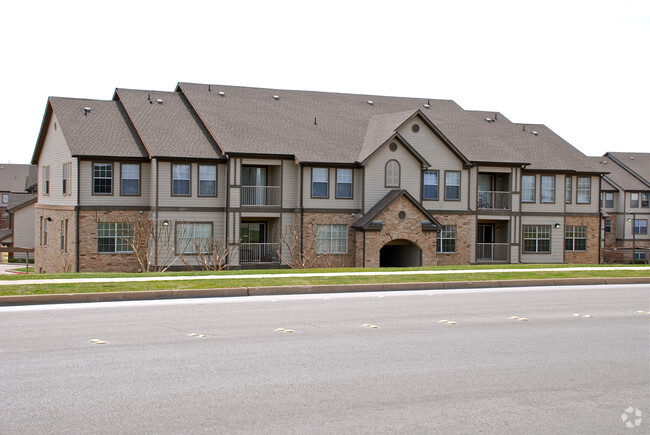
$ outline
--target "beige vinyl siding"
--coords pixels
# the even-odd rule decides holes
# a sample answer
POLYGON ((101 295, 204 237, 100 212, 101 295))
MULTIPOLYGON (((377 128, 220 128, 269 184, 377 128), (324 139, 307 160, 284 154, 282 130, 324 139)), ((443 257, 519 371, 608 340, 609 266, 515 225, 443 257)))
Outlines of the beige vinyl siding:
POLYGON ((146 207, 155 205, 155 198, 152 194, 152 181, 152 167, 151 163, 145 162, 140 163, 140 195, 121 195, 121 161, 91 160, 84 160, 80 162, 80 203, 83 207, 91 205, 96 206, 100 205, 104 206, 139 206, 146 207), (93 163, 105 163, 103 162, 113 163, 113 191, 112 195, 93 195, 93 163))
MULTIPOLYGON (((13 247, 31 248, 35 248, 35 208, 34 203, 30 205, 14 211, 13 232, 13 247)), ((27 254, 23 253, 15 253, 14 258, 25 258, 27 254)), ((31 259, 35 258, 33 253, 29 255, 31 259)))
POLYGON ((565 229, 564 218, 561 214, 556 216, 522 216, 521 220, 520 235, 520 242, 521 262, 526 263, 562 263, 564 260, 564 241, 565 229), (551 236, 551 253, 538 253, 532 254, 523 252, 524 241, 523 234, 523 226, 532 225, 538 226, 541 225, 550 226, 551 236), (555 228, 555 223, 560 223, 560 228, 555 228))
POLYGON ((284 160, 282 169, 283 171, 282 202, 283 208, 297 209, 300 205, 299 199, 300 193, 300 165, 296 165, 294 161, 284 160))
POLYGON ((47 129, 46 137, 39 157, 38 166, 38 181, 39 185, 38 194, 38 202, 42 204, 59 205, 76 205, 77 199, 77 159, 71 156, 66 140, 58 123, 57 117, 53 114, 47 129), (70 194, 62 195, 62 180, 63 170, 62 168, 64 163, 70 163, 70 173, 68 177, 68 191, 70 194), (43 166, 50 166, 49 187, 49 195, 45 195, 45 187, 42 185, 43 181, 43 166), (58 127, 55 129, 55 123, 58 127))
MULTIPOLYGON (((591 182, 591 189, 590 204, 578 204, 576 199, 577 197, 577 176, 573 174, 572 187, 572 200, 571 204, 566 204, 566 210, 567 214, 578 213, 599 213, 600 209, 600 198, 599 194, 600 176, 590 176, 591 182)), ((564 177, 562 177, 562 188, 564 191, 564 177)), ((562 198, 564 201, 564 194, 562 194, 562 198)))
MULTIPOLYGON (((536 213, 534 212, 548 213, 550 212, 563 213, 565 209, 565 193, 564 176, 560 174, 545 173, 541 174, 538 173, 534 174, 529 172, 522 175, 535 175, 535 203, 525 202, 521 202, 521 212, 536 213), (541 180, 542 176, 551 176, 555 178, 555 185, 554 202, 542 202, 541 200, 542 196, 541 189, 542 191, 541 180)), ((520 186, 520 192, 521 190, 521 177, 518 181, 520 186)))
MULTIPOLYGON (((214 197, 198 196, 198 162, 178 162, 183 164, 189 163, 191 167, 190 190, 191 196, 172 196, 172 162, 165 161, 161 161, 158 166, 159 170, 159 207, 225 207, 225 191, 223 186, 225 178, 225 165, 217 164, 217 182, 218 196, 214 197)), ((200 164, 209 164, 201 162, 200 164)))
MULTIPOLYGON (((328 168, 328 198, 312 198, 312 167, 305 167, 303 182, 304 187, 303 194, 303 204, 305 208, 328 209, 336 210, 337 209, 360 209, 362 192, 361 188, 362 182, 362 170, 359 168, 353 168, 353 199, 336 199, 336 168, 332 167, 328 168)), ((381 182, 382 188, 384 183, 383 172, 383 165, 382 170, 381 182)), ((299 177, 296 181, 296 185, 299 186, 299 177)))
MULTIPOLYGON (((149 176, 145 178, 142 172, 143 172, 141 167, 141 182, 142 186, 147 185, 148 197, 148 202, 153 208, 156 204, 156 195, 157 191, 156 184, 156 178, 157 166, 158 162, 157 159, 152 159, 151 163, 148 164, 149 168, 149 176)), ((143 195, 143 202, 145 197, 143 195)))
POLYGON ((279 238, 280 247, 280 251, 282 256, 289 261, 291 261, 291 254, 288 247, 282 241, 283 237, 291 247, 292 243, 292 238, 293 240, 292 232, 298 231, 298 227, 296 225, 296 214, 292 213, 287 213, 282 215, 281 225, 282 229, 281 234, 279 238))
MULTIPOLYGON (((398 161, 400 165, 400 182, 399 189, 406 189, 418 201, 420 197, 422 170, 421 163, 402 145, 399 144, 396 151, 390 151, 389 144, 385 144, 369 158, 366 164, 365 173, 365 212, 371 208, 389 192, 398 187, 385 187, 385 173, 387 161, 394 160, 398 161)), ((332 189, 330 175, 330 197, 334 193, 332 189)))
MULTIPOLYGON (((441 139, 416 117, 402 126, 398 131, 416 151, 426 159, 431 165, 430 170, 439 170, 439 198, 436 202, 428 200, 421 202, 427 210, 467 210, 470 190, 474 196, 476 178, 472 173, 472 186, 469 186, 469 171, 463 169, 463 164, 455 154, 443 143, 441 139), (445 171, 461 171, 460 201, 444 201, 445 171), (416 134, 412 130, 413 124, 419 124, 420 128, 416 134)), ((418 166, 412 175, 418 175, 418 189, 414 191, 408 190, 416 199, 420 200, 420 189, 422 170, 418 161, 418 166)))

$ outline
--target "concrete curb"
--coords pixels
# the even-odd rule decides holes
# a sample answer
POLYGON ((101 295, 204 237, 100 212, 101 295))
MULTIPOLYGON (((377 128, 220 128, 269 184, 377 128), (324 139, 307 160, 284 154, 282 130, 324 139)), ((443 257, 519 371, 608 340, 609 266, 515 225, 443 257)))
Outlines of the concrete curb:
POLYGON ((650 277, 621 277, 619 278, 577 278, 483 281, 416 282, 406 283, 386 283, 334 285, 306 285, 262 287, 240 287, 213 289, 199 289, 161 290, 129 292, 83 293, 31 295, 0 296, 0 306, 9 306, 66 303, 150 300, 188 298, 225 297, 332 293, 419 290, 463 289, 484 288, 583 285, 630 284, 650 284, 650 277))

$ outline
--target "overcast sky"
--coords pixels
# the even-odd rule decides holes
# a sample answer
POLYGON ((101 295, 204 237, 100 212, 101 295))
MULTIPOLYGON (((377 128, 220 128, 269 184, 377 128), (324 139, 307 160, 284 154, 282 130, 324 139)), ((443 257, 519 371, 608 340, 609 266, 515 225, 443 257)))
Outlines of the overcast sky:
POLYGON ((545 124, 587 155, 601 155, 607 151, 649 152, 650 98, 650 0, 473 1, 295 1, 146 1, 142 0, 80 1, 20 1, 3 4, 0 31, 2 52, 0 74, 4 86, 0 108, 0 163, 30 163, 48 96, 111 99, 116 87, 168 91, 173 91, 178 81, 245 86, 444 99, 452 99, 468 110, 500 111, 513 122, 545 124))

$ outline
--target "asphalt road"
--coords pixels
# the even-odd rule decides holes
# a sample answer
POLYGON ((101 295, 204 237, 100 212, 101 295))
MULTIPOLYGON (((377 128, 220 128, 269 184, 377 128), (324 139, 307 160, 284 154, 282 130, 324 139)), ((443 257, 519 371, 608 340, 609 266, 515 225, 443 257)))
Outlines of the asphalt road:
POLYGON ((14 307, 0 308, 0 434, 27 433, 561 433, 648 433, 650 420, 650 316, 636 311, 650 311, 650 287, 646 285, 433 291, 201 299, 14 307), (627 430, 622 417, 629 407, 634 409, 626 420, 639 425, 627 430), (103 340, 105 344, 90 343, 91 338, 103 340), (278 327, 295 332, 277 332, 278 327))

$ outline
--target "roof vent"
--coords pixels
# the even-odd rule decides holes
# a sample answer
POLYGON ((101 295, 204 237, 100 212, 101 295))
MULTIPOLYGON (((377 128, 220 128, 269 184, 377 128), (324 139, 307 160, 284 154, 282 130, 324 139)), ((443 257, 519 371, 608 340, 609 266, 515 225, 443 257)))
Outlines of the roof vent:
POLYGON ((430 109, 430 105, 428 104, 424 104, 423 107, 427 109, 430 109))
POLYGON ((278 100, 281 98, 277 95, 274 95, 273 98, 274 100, 278 100))
POLYGON ((368 100, 367 103, 368 104, 372 106, 373 104, 374 106, 374 102, 372 100, 368 100))
POLYGON ((221 91, 217 93, 219 94, 218 95, 222 97, 226 96, 225 95, 225 92, 221 91))
POLYGON ((493 122, 495 121, 491 118, 487 117, 485 119, 486 122, 493 122))
POLYGON ((89 107, 84 107, 84 116, 88 116, 86 115, 91 112, 91 108, 89 107))
POLYGON ((634 160, 634 157, 632 156, 628 157, 631 159, 629 160, 634 160))
POLYGON ((603 164, 607 164, 607 161, 602 161, 599 163, 603 164))
POLYGON ((163 104, 163 100, 161 99, 157 99, 157 103, 159 104, 163 104))
POLYGON ((537 131, 533 131, 532 134, 536 136, 540 135, 539 134, 537 131))

